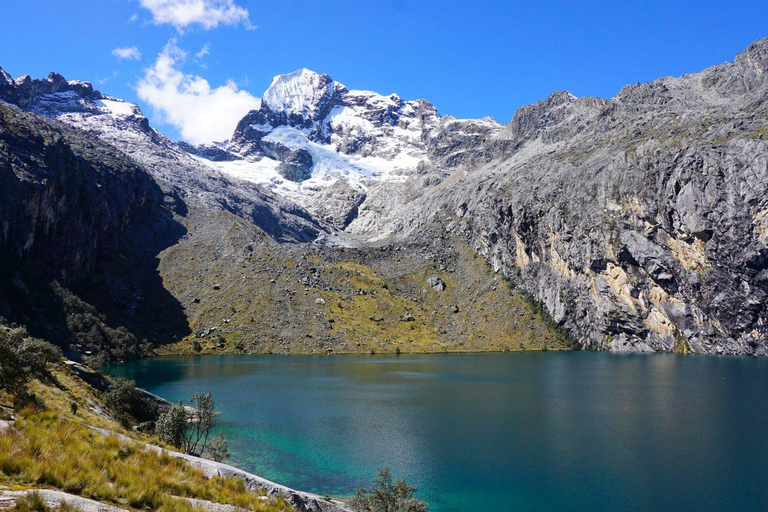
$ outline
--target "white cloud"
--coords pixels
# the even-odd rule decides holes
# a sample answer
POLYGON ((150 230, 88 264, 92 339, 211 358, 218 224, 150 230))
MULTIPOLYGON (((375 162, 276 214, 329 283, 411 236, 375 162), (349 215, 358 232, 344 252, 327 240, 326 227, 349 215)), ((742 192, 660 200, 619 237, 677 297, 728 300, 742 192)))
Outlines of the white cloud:
POLYGON ((128 21, 128 23, 133 23, 137 21, 138 19, 138 14, 135 14, 135 13, 131 15, 128 21))
POLYGON ((209 44, 205 44, 201 49, 200 51, 195 54, 196 59, 201 59, 206 56, 209 55, 209 44))
POLYGON ((248 10, 234 3, 234 0, 140 0, 140 5, 151 12, 154 24, 169 24, 175 27, 179 32, 183 32, 187 27, 198 25, 207 31, 220 25, 232 25, 243 24, 248 30, 257 28, 250 22, 248 10))
POLYGON ((145 75, 139 80, 137 88, 138 97, 149 104, 162 122, 168 123, 178 129, 183 139, 195 144, 225 140, 231 136, 237 124, 248 111, 259 108, 260 100, 247 92, 239 89, 235 83, 230 80, 224 85, 213 88, 206 79, 196 75, 183 73, 178 67, 185 61, 187 54, 177 46, 175 40, 171 40, 158 56, 154 66, 145 70, 145 75))
POLYGON ((141 53, 135 45, 130 47, 122 47, 116 48, 112 50, 112 55, 121 60, 141 60, 141 53))

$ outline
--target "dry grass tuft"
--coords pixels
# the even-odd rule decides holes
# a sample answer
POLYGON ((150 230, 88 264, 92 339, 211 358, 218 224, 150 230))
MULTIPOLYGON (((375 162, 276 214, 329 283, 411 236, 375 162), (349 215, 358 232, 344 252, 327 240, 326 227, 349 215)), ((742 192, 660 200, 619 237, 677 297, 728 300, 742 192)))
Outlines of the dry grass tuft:
POLYGON ((27 409, 21 412, 13 428, 0 436, 0 481, 10 484, 49 487, 101 501, 138 509, 186 511, 195 508, 182 498, 192 498, 233 505, 255 511, 274 511, 291 510, 283 502, 271 503, 262 499, 263 494, 247 490, 240 479, 216 477, 209 479, 198 469, 191 468, 184 462, 168 455, 146 450, 143 445, 119 439, 115 436, 104 436, 79 423, 62 419, 57 413, 50 411, 35 411, 27 409))

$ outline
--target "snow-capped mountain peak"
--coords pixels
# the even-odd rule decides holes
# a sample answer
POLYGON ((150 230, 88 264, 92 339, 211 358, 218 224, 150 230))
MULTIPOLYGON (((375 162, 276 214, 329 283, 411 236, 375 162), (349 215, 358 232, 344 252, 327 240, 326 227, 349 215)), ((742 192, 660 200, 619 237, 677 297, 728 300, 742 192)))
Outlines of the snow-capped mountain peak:
POLYGON ((317 119, 317 115, 328 105, 335 91, 336 84, 327 74, 320 74, 307 69, 301 69, 291 73, 279 75, 274 77, 271 84, 262 97, 262 104, 267 106, 273 112, 282 112, 289 116, 299 116, 306 119, 317 119))
POLYGON ((357 212, 373 189, 400 189, 401 201, 407 201, 413 191, 439 183, 441 178, 433 174, 447 175, 465 160, 460 156, 469 142, 495 135, 501 127, 493 121, 465 121, 439 116, 434 106, 424 100, 405 100, 396 94, 382 95, 371 91, 351 90, 328 75, 303 69, 277 76, 264 94, 259 108, 248 113, 239 123, 231 140, 198 147, 173 143, 151 128, 138 106, 100 93, 87 82, 69 81, 55 72, 40 80, 24 77, 15 79, 0 69, 0 98, 30 111, 69 123, 117 145, 164 177, 169 157, 214 177, 220 172, 234 178, 259 185, 306 209, 318 218, 339 227, 345 227, 354 220, 363 221, 366 214, 357 212))

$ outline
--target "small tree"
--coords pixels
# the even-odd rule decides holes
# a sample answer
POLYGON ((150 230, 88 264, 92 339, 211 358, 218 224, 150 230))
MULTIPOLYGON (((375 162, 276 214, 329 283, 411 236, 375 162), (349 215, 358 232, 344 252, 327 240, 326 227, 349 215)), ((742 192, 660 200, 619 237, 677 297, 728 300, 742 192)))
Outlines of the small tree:
POLYGON ((12 341, 6 336, 0 333, 0 389, 4 389, 10 394, 17 397, 26 393, 27 385, 31 377, 29 372, 25 371, 24 367, 21 362, 12 341))
MULTIPOLYGON (((163 442, 177 447, 191 454, 203 454, 208 449, 208 441, 215 422, 215 405, 210 393, 203 393, 199 392, 194 394, 191 400, 191 412, 188 412, 184 405, 180 402, 160 414, 155 427, 156 433, 163 442)), ((227 453, 225 440, 222 452, 223 435, 217 442, 216 451, 217 456, 227 453)))
POLYGON ((155 420, 158 416, 158 412, 156 404, 144 399, 133 381, 121 377, 114 380, 110 386, 104 397, 104 406, 108 409, 115 413, 118 419, 126 423, 132 423, 129 419, 134 419, 140 422, 155 420))
POLYGON ((33 378, 43 379, 50 376, 49 369, 49 365, 54 363, 60 361, 63 356, 61 349, 43 340, 36 338, 27 338, 22 342, 17 350, 18 356, 27 368, 33 378))
POLYGON ((379 470, 378 475, 374 482, 374 485, 369 488, 364 487, 357 490, 351 502, 353 509, 359 512, 427 512, 428 504, 413 497, 417 488, 409 485, 403 480, 393 481, 388 467, 379 470))
POLYGON ((193 395, 191 402, 193 408, 192 421, 192 428, 185 435, 185 450, 189 453, 204 453, 210 433, 214 425, 215 409, 215 405, 210 393, 204 393, 198 392, 193 395), (198 452, 198 446, 201 450, 198 452))
POLYGON ((42 379, 49 378, 50 374, 48 369, 49 365, 60 360, 62 356, 61 349, 47 342, 34 338, 28 338, 22 341, 14 336, 0 330, 0 388, 5 390, 16 398, 27 396, 27 385, 32 378, 42 379))
POLYGON ((163 443, 180 448, 184 447, 185 434, 188 424, 188 419, 186 411, 182 403, 180 402, 172 406, 161 413, 158 418, 155 425, 155 433, 163 443))

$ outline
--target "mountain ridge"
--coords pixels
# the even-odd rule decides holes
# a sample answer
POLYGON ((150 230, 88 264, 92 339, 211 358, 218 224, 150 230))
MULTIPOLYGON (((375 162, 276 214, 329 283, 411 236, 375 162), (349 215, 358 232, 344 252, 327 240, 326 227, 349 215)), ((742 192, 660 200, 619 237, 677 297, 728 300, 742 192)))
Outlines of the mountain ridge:
POLYGON ((0 97, 89 132, 122 149, 154 176, 177 215, 187 209, 217 232, 214 211, 226 212, 262 229, 275 241, 368 251, 409 246, 437 247, 436 257, 465 243, 490 262, 494 270, 508 277, 519 294, 529 294, 584 349, 768 354, 768 238, 768 198, 761 184, 768 175, 766 168, 768 38, 753 42, 732 61, 697 73, 626 86, 610 99, 576 97, 564 91, 517 110, 509 124, 501 125, 490 119, 462 120, 440 115, 429 102, 348 89, 328 76, 303 69, 274 78, 259 107, 242 118, 229 141, 198 147, 174 143, 149 126, 139 112, 94 96, 82 82, 67 82, 53 74, 31 95, 13 94, 9 89, 36 87, 30 79, 15 80, 0 72, 0 97), (438 242, 434 234, 442 229, 462 242, 438 242), (57 99, 68 86, 74 91, 57 99))

